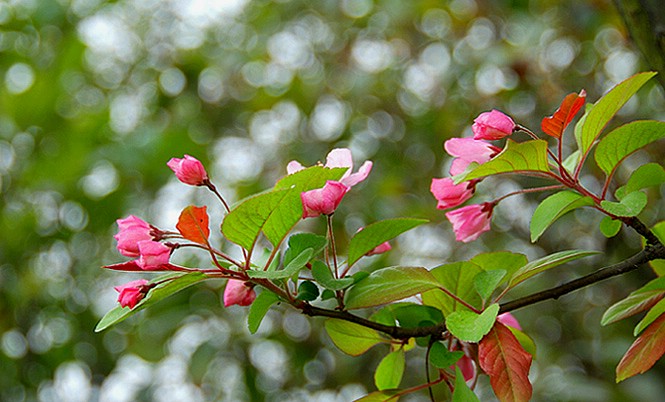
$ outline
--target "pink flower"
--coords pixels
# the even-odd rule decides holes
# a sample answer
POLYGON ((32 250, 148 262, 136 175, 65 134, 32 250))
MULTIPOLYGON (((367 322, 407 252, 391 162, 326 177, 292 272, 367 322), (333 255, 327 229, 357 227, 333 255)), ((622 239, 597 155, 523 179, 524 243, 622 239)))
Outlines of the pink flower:
POLYGON ((126 218, 117 220, 119 231, 114 237, 117 241, 117 248, 122 255, 130 257, 138 257, 139 255, 138 242, 146 240, 153 240, 153 236, 151 234, 151 227, 148 223, 133 215, 131 215, 126 218))
POLYGON ((163 267, 161 266, 169 263, 171 248, 159 242, 148 240, 138 242, 138 246, 140 255, 137 264, 142 270, 158 270, 163 267))
POLYGON ((133 310, 137 303, 143 299, 149 290, 148 281, 144 279, 134 280, 123 285, 114 287, 117 292, 119 292, 118 301, 122 307, 128 307, 133 310))
POLYGON ((335 181, 327 181, 323 188, 316 189, 301 193, 301 198, 303 206, 303 218, 314 217, 321 215, 332 215, 346 193, 351 188, 339 182, 335 181))
POLYGON ((445 214, 453 226, 456 236, 456 240, 466 243, 475 240, 483 233, 490 229, 490 220, 494 204, 490 203, 484 203, 482 204, 475 204, 463 207, 449 212, 445 214))
POLYGON ((235 304, 242 306, 248 306, 255 300, 256 294, 252 284, 239 280, 229 279, 225 288, 223 297, 223 301, 225 308, 235 304))
POLYGON ((519 330, 522 330, 521 326, 517 320, 512 314, 508 312, 509 313, 504 313, 500 315, 497 317, 497 321, 498 321, 507 326, 509 326, 519 330))
POLYGON ((460 205, 472 197, 475 191, 475 185, 477 181, 472 180, 455 185, 451 178, 433 178, 431 184, 430 191, 438 201, 437 208, 440 209, 446 209, 455 207, 460 205))
POLYGON ((481 113, 474 121, 472 128, 474 135, 474 139, 497 140, 503 138, 512 134, 516 126, 513 120, 508 116, 497 110, 491 110, 493 111, 481 113))
POLYGON ((198 186, 204 185, 208 180, 207 172, 201 162, 195 158, 185 154, 183 159, 175 158, 170 159, 166 166, 172 169, 178 179, 182 182, 186 184, 198 186))
MULTIPOLYGON (((352 173, 353 167, 352 152, 347 148, 339 148, 331 150, 327 156, 325 167, 330 168, 348 168, 348 169, 339 181, 341 183, 348 187, 351 187, 366 179, 370 172, 373 165, 371 161, 366 161, 359 169, 357 173, 352 173)), ((287 173, 291 174, 304 169, 304 166, 298 162, 294 160, 287 165, 287 173)))
POLYGON ((391 250, 393 248, 392 247, 389 242, 384 242, 376 247, 365 254, 367 256, 375 255, 384 253, 391 250))
POLYGON ((453 138, 446 141, 444 145, 446 152, 452 156, 457 157, 453 161, 450 170, 450 175, 456 175, 464 172, 470 163, 474 163, 483 164, 499 153, 501 149, 485 141, 468 138, 453 138))

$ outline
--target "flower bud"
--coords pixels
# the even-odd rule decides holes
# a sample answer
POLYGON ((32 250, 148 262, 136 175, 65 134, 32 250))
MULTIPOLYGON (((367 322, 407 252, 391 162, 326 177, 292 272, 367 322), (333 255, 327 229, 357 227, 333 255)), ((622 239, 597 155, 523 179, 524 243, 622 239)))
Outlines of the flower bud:
POLYGON ((453 229, 456 235, 456 240, 466 243, 477 239, 483 233, 490 229, 490 220, 493 207, 493 203, 485 203, 481 204, 475 204, 463 207, 449 212, 445 214, 453 226, 453 229))
POLYGON ((308 191, 301 193, 301 198, 303 206, 303 218, 314 217, 321 215, 329 215, 333 214, 344 196, 349 189, 350 188, 341 183, 336 181, 327 181, 323 188, 308 191))
POLYGON ((171 248, 159 242, 149 240, 147 241, 139 241, 138 246, 140 255, 136 264, 144 270, 157 270, 161 269, 162 265, 168 264, 171 252, 171 248))
POLYGON ((123 255, 129 257, 138 257, 139 255, 138 242, 146 240, 152 240, 151 229, 150 225, 148 223, 133 215, 131 215, 126 218, 117 220, 119 231, 114 237, 117 241, 117 250, 123 255))
POLYGON ((122 307, 128 307, 132 310, 136 305, 136 304, 144 298, 149 289, 147 280, 143 279, 132 281, 123 285, 114 287, 117 292, 119 292, 118 301, 122 307))
POLYGON ((168 167, 172 169, 178 179, 182 182, 186 184, 198 186, 204 185, 208 178, 207 172, 201 162, 195 158, 185 154, 183 159, 176 158, 172 158, 167 164, 168 167))
POLYGON ((224 307, 228 307, 232 305, 248 306, 255 300, 256 294, 252 284, 241 280, 229 279, 225 288, 223 298, 224 307))
POLYGON ((491 110, 493 111, 481 113, 474 121, 472 128, 474 135, 474 139, 495 140, 503 138, 512 134, 516 126, 513 120, 508 116, 497 110, 491 110))

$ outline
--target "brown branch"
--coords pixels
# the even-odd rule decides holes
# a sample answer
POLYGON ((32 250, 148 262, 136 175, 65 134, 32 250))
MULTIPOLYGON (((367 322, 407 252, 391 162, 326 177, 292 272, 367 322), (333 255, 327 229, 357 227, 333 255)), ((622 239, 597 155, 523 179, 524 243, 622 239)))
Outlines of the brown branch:
MULTIPOLYGON (((639 268, 645 263, 652 260, 665 258, 665 247, 653 234, 649 229, 638 220, 635 219, 628 224, 639 233, 646 237, 648 242, 645 249, 623 261, 600 269, 590 274, 553 288, 542 291, 502 304, 499 313, 509 312, 524 307, 529 306, 548 299, 556 299, 571 292, 607 279, 630 272, 639 268)), ((303 314, 310 316, 320 316, 339 319, 354 323, 379 331, 395 339, 404 339, 430 336, 440 340, 446 330, 445 322, 432 326, 412 328, 406 328, 381 324, 353 314, 347 311, 332 310, 316 307, 304 302, 298 301, 292 305, 301 310, 303 314)))

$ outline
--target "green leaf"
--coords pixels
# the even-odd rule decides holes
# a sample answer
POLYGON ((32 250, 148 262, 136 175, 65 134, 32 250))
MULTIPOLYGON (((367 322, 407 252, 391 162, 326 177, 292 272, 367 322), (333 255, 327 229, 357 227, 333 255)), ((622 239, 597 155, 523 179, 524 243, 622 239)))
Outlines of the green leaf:
MULTIPOLYGON (((476 275, 484 271, 481 267, 471 262, 466 261, 447 264, 433 269, 431 273, 440 284, 440 286, 446 289, 458 297, 476 308, 480 308, 482 301, 475 290, 473 282, 476 275)), ((452 311, 462 310, 467 310, 469 309, 453 298, 439 289, 433 289, 422 294, 423 304, 431 306, 440 309, 446 318, 452 311)))
POLYGON ((99 332, 122 321, 147 307, 156 303, 169 296, 194 284, 202 281, 208 279, 208 276, 200 272, 193 272, 191 273, 171 273, 154 278, 148 283, 160 283, 149 291, 147 295, 132 309, 118 305, 107 313, 99 322, 95 328, 95 332, 99 332))
POLYGON ((258 236, 269 218, 277 209, 287 196, 294 189, 284 189, 262 193, 244 200, 228 214, 224 219, 221 228, 222 232, 227 239, 239 245, 247 250, 251 250, 258 236))
POLYGON ((599 226, 601 232, 605 237, 610 238, 616 235, 620 230, 622 226, 622 222, 619 220, 613 219, 609 216, 605 216, 601 221, 599 226))
POLYGON ((638 335, 647 327, 664 313, 665 313, 665 300, 661 300, 653 306, 649 310, 642 320, 638 323, 634 329, 633 335, 636 336, 638 335))
POLYGON ((284 254, 284 259, 283 264, 287 265, 296 257, 302 253, 305 249, 312 249, 312 258, 320 254, 327 245, 327 241, 326 237, 309 233, 299 233, 290 236, 288 239, 288 247, 284 254))
POLYGON ((651 281, 639 289, 632 292, 626 297, 608 308, 605 312, 601 320, 601 325, 607 325, 637 314, 650 308, 660 301, 665 294, 665 277, 661 277, 651 281))
POLYGON ((596 102, 593 107, 587 109, 585 114, 578 124, 581 125, 579 131, 576 126, 575 134, 579 149, 582 154, 581 160, 585 160, 591 147, 599 136, 606 125, 619 110, 649 79, 653 77, 656 73, 652 72, 645 72, 633 76, 625 80, 614 87, 596 102))
POLYGON ((565 214, 575 209, 585 206, 593 205, 593 200, 590 198, 571 191, 562 191, 551 195, 541 202, 536 209, 532 217, 530 227, 531 241, 536 242, 546 229, 555 221, 565 214))
POLYGON ((613 202, 605 200, 601 201, 601 207, 610 214, 621 217, 630 217, 638 215, 644 208, 647 205, 648 199, 647 195, 641 191, 636 191, 626 195, 618 202, 613 202))
POLYGON ((397 388, 401 382, 405 366, 405 353, 401 348, 395 351, 390 353, 383 358, 377 367, 374 377, 375 383, 378 390, 382 391, 384 390, 397 388))
POLYGON ((349 245, 347 266, 351 266, 367 253, 383 243, 415 227, 428 222, 428 220, 422 219, 399 218, 380 221, 370 224, 355 234, 350 241, 349 245))
POLYGON ((317 286, 313 282, 309 281, 302 281, 298 287, 297 299, 302 300, 308 301, 312 301, 317 299, 319 295, 319 290, 317 286))
POLYGON ((660 165, 656 163, 648 163, 637 168, 631 175, 626 184, 618 189, 615 193, 616 199, 622 199, 627 194, 646 188, 654 186, 658 186, 665 182, 665 169, 660 165))
POLYGON ((263 278, 272 280, 289 278, 301 270, 309 261, 312 257, 313 253, 313 249, 309 248, 302 251, 298 256, 294 258, 281 270, 272 271, 254 270, 247 270, 246 273, 251 278, 263 278))
POLYGON ((599 253, 598 251, 570 250, 555 253, 538 259, 527 264, 514 273, 509 282, 508 288, 511 288, 537 274, 568 262, 599 253))
POLYGON ((506 270, 489 270, 491 271, 480 272, 473 280, 475 289, 478 293, 483 301, 489 300, 489 298, 499 285, 506 276, 507 272, 506 270))
POLYGON ((435 277, 427 270, 421 267, 389 267, 377 270, 373 272, 366 278, 357 283, 346 291, 345 306, 349 309, 353 309, 369 307, 380 305, 415 295, 440 286, 435 277))
POLYGON ((464 351, 449 351, 448 348, 439 342, 434 342, 431 347, 429 356, 431 364, 437 368, 442 369, 448 369, 460 359, 464 355, 464 351))
POLYGON ((489 306, 480 314, 470 311, 455 311, 446 317, 446 327, 452 335, 461 340, 467 342, 477 343, 487 334, 488 334, 494 325, 500 308, 498 304, 493 304, 489 306))
POLYGON ((335 279, 327 265, 321 261, 316 260, 312 264, 312 268, 311 272, 313 277, 319 285, 328 290, 336 291, 344 289, 350 286, 354 283, 354 279, 350 277, 335 279))
POLYGON ((455 383, 452 398, 452 402, 480 402, 480 401, 473 391, 469 388, 459 367, 456 367, 455 383))
POLYGON ((506 271, 506 277, 497 285, 500 285, 508 280, 516 270, 528 263, 527 257, 522 254, 505 251, 500 251, 496 252, 480 253, 469 260, 480 267, 485 271, 488 271, 500 269, 506 271))
POLYGON ((338 319, 327 319, 324 324, 326 331, 335 345, 341 350, 346 353, 353 356, 357 356, 362 354, 372 347, 380 343, 384 343, 385 339, 375 330, 365 327, 361 325, 338 319))
POLYGON ((415 328, 423 326, 431 326, 443 322, 443 316, 441 312, 434 307, 411 303, 402 302, 404 303, 396 303, 387 305, 372 315, 371 319, 376 322, 393 326, 397 324, 401 327, 406 328, 415 328))
POLYGON ((273 304, 279 301, 279 297, 275 294, 267 290, 263 290, 250 305, 248 315, 248 328, 251 334, 256 333, 263 319, 273 304))
POLYGON ((645 120, 647 121, 634 121, 621 126, 607 134, 604 138, 599 141, 595 151, 595 159, 599 168, 605 172, 609 179, 613 174, 619 164, 629 155, 643 147, 665 137, 665 122, 645 120))
POLYGON ((518 143, 508 139, 505 148, 497 155, 489 161, 476 167, 470 171, 454 176, 454 182, 457 184, 461 182, 493 175, 504 173, 537 172, 550 172, 547 157, 547 142, 544 140, 534 140, 518 143))

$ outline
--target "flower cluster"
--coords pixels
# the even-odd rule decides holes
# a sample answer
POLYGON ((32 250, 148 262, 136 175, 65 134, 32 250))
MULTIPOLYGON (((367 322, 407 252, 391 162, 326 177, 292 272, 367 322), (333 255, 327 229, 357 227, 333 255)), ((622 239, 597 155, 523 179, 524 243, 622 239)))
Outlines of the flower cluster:
MULTIPOLYGON (((214 274, 220 277, 228 279, 223 296, 223 302, 226 307, 233 305, 248 306, 256 299, 255 285, 244 272, 250 264, 235 261, 220 251, 212 248, 207 241, 207 215, 204 208, 192 207, 176 226, 178 231, 164 231, 133 215, 117 220, 118 232, 115 236, 118 250, 122 255, 136 259, 127 262, 105 266, 107 269, 130 271, 196 271, 209 273, 205 270, 182 267, 170 263, 170 257, 176 248, 188 246, 202 247, 209 250, 218 269, 214 274), (216 257, 222 257, 232 264, 236 269, 225 268, 217 263, 216 257)), ((372 161, 367 161, 354 174, 351 150, 345 148, 333 149, 328 155, 324 167, 329 168, 345 168, 346 170, 340 179, 335 181, 327 181, 323 187, 302 192, 300 196, 302 203, 302 219, 323 215, 330 217, 335 211, 345 195, 352 187, 366 179, 372 169, 372 161)), ((212 183, 203 164, 198 159, 185 154, 183 158, 173 158, 168 161, 167 165, 181 182, 194 186, 205 186, 216 194, 228 211, 228 205, 212 183)), ((151 289, 160 284, 141 279, 117 287, 119 305, 132 309, 143 300, 151 289)), ((392 247, 386 242, 370 250, 366 255, 380 254, 389 251, 392 247)), ((292 174, 305 169, 298 161, 291 161, 287 167, 287 173, 292 174)))
MULTIPOLYGON (((454 157, 449 172, 453 176, 464 173, 469 167, 484 164, 500 153, 501 149, 485 140, 498 140, 510 135, 518 128, 510 117, 497 110, 492 111, 483 113, 476 118, 472 126, 473 138, 453 138, 446 141, 444 147, 447 153, 454 157)), ((445 214, 453 226, 457 241, 466 242, 473 241, 490 228, 490 220, 495 203, 485 203, 466 206, 449 212, 445 214)), ((431 183, 430 190, 438 202, 437 209, 448 209, 458 207, 473 197, 477 183, 481 180, 471 180, 458 183, 452 178, 434 178, 431 183)))

